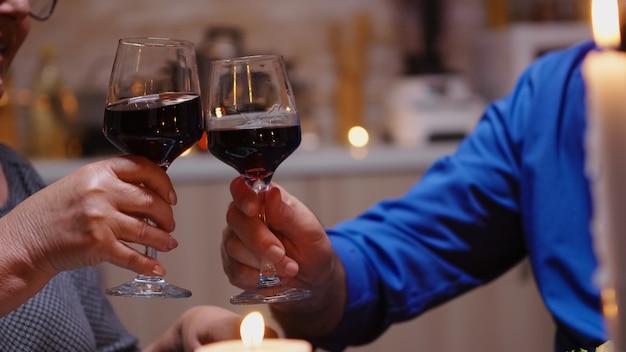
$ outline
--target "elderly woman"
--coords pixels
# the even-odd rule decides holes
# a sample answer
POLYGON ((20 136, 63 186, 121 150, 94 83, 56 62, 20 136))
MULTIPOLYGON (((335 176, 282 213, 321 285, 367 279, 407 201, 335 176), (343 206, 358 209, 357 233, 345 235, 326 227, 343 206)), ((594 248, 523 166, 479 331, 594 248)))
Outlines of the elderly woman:
MULTIPOLYGON (((8 147, 0 144, 0 275, 0 351, 138 351, 136 339, 128 333, 120 323, 99 286, 95 265, 105 261, 139 273, 165 275, 165 269, 157 260, 141 254, 122 242, 130 242, 150 246, 162 251, 169 251, 177 247, 177 241, 169 234, 175 229, 172 207, 176 202, 176 194, 166 173, 152 162, 140 157, 118 157, 85 166, 57 182, 46 187, 29 162, 8 147), (147 226, 143 218, 150 218, 157 226, 147 226)), ((148 347, 149 351, 184 350, 190 351, 211 340, 237 337, 240 317, 223 309, 212 307, 195 307, 184 313, 160 338, 148 347)), ((31 19, 46 20, 52 13, 56 0, 0 0, 0 94, 4 94, 4 81, 11 63, 29 31, 31 19)))

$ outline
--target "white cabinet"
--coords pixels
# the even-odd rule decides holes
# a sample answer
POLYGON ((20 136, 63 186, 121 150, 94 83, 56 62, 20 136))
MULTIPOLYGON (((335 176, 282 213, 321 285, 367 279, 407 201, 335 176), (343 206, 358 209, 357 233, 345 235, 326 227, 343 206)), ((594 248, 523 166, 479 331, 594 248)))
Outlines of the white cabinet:
POLYGON ((535 59, 549 51, 563 49, 580 42, 592 39, 590 24, 585 22, 545 22, 541 23, 515 23, 502 29, 483 31, 477 37, 477 42, 475 48, 475 66, 471 70, 476 76, 480 92, 487 100, 499 99, 511 91, 523 72, 535 59))

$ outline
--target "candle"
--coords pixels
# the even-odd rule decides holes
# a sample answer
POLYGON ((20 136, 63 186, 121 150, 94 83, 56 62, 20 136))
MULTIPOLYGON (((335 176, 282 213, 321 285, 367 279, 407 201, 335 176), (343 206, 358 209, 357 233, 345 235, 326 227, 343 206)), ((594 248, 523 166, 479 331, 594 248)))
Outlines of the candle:
POLYGON ((614 50, 620 44, 620 36, 617 0, 592 0, 592 19, 594 38, 601 51, 588 53, 582 67, 586 88, 588 113, 586 142, 587 146, 587 170, 590 178, 594 210, 592 222, 592 233, 595 251, 599 264, 597 278, 602 291, 603 311, 609 330, 609 335, 614 341, 617 350, 621 351, 626 345, 626 309, 616 309, 626 301, 626 276, 621 268, 626 268, 626 257, 621 252, 626 246, 626 217, 623 213, 626 209, 626 53, 614 50))
POLYGON ((303 340, 287 339, 264 339, 260 347, 256 348, 249 348, 243 345, 242 341, 233 340, 217 342, 203 346, 196 350, 195 352, 311 352, 312 350, 310 344, 303 340))
POLYGON ((240 328, 241 340, 234 340, 217 342, 206 345, 199 348, 194 352, 288 352, 312 352, 312 347, 307 341, 294 339, 264 339, 263 336, 265 328, 263 317, 259 312, 252 312, 245 317, 240 328))

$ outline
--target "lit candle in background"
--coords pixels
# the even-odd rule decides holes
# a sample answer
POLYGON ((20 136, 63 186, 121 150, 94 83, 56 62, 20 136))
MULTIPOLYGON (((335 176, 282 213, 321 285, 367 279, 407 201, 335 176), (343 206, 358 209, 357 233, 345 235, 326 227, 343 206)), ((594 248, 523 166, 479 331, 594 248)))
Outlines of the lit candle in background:
POLYGON ((364 147, 368 144, 369 140, 369 135, 366 129, 360 126, 355 126, 349 129, 348 136, 348 140, 350 144, 355 147, 364 147))
POLYGON ((369 135, 366 129, 360 126, 353 126, 348 133, 348 139, 350 146, 350 154, 353 158, 358 160, 363 159, 367 156, 368 152, 367 146, 369 142, 369 135))
POLYGON ((241 340, 236 340, 217 342, 203 346, 194 352, 289 352, 311 352, 312 348, 310 344, 304 340, 288 339, 263 339, 265 327, 263 316, 258 312, 252 312, 245 317, 242 322, 240 328, 241 340))
POLYGON ((586 86, 588 116, 587 123, 587 170, 591 181, 593 204, 592 232, 595 252, 599 262, 598 282, 602 289, 603 311, 608 325, 610 338, 614 340, 616 351, 622 351, 626 346, 626 309, 615 309, 621 306, 626 307, 626 256, 622 252, 626 247, 626 53, 615 50, 620 44, 619 14, 617 0, 593 0, 591 9, 594 38, 601 51, 588 53, 582 68, 586 86))

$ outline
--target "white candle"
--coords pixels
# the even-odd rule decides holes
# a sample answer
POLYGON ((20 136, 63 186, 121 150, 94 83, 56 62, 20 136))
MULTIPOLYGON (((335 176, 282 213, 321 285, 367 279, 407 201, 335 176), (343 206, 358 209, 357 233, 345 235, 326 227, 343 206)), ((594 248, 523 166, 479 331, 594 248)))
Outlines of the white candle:
POLYGON ((312 348, 310 344, 304 340, 288 339, 264 339, 259 347, 246 347, 241 340, 222 341, 203 346, 194 352, 311 352, 312 348))
POLYGON ((237 340, 223 341, 209 344, 195 350, 195 352, 289 352, 312 352, 312 347, 307 341, 294 339, 264 339, 263 336, 265 328, 265 324, 262 315, 258 312, 252 312, 245 317, 242 322, 240 328, 241 340, 237 340))
POLYGON ((588 114, 587 125, 587 168, 592 186, 593 208, 592 233, 594 242, 594 247, 599 263, 598 282, 601 286, 602 292, 604 316, 608 324, 610 337, 614 340, 616 348, 621 351, 626 345, 626 309, 618 310, 618 306, 626 303, 626 257, 622 252, 626 245, 626 175, 626 53, 613 50, 619 45, 620 37, 617 0, 592 0, 592 16, 594 39, 603 50, 599 52, 590 52, 585 59, 582 68, 586 86, 588 114))

